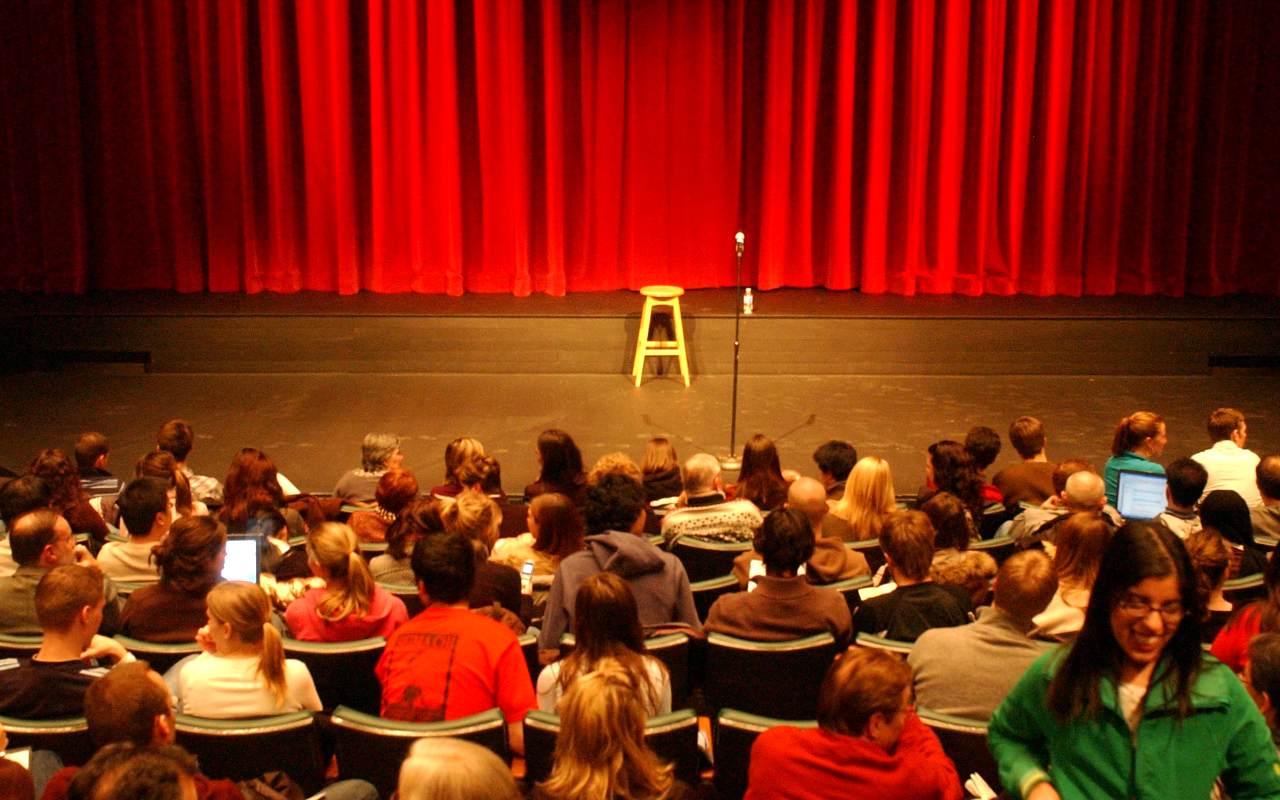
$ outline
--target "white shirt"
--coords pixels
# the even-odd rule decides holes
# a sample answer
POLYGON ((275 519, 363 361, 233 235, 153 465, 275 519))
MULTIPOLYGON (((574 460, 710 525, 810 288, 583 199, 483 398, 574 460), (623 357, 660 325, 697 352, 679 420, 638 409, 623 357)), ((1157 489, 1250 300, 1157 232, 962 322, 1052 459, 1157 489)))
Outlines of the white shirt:
MULTIPOLYGON (((658 699, 657 708, 649 707, 650 717, 671 713, 672 697, 669 675, 659 660, 652 656, 645 656, 646 668, 650 682, 658 699)), ((562 695, 559 679, 562 662, 557 661, 542 669, 537 681, 537 700, 539 710, 548 713, 558 713, 556 707, 562 695)))
POLYGON ((104 573, 115 582, 141 583, 156 582, 160 579, 158 567, 150 559, 152 551, 158 542, 139 542, 132 540, 125 542, 108 541, 97 556, 98 563, 104 573))
POLYGON ((283 705, 277 705, 275 696, 257 673, 259 659, 255 657, 222 657, 202 652, 198 657, 183 666, 179 678, 181 712, 193 716, 215 719, 233 719, 277 715, 305 709, 320 711, 322 706, 309 671, 303 662, 292 659, 284 660, 287 694, 283 705))
POLYGON ((1208 480, 1201 498, 1210 491, 1219 490, 1236 490, 1251 508, 1263 505, 1256 481, 1256 468, 1260 460, 1259 456, 1248 450, 1242 449, 1229 439, 1217 442, 1211 448, 1190 456, 1208 471, 1208 480))

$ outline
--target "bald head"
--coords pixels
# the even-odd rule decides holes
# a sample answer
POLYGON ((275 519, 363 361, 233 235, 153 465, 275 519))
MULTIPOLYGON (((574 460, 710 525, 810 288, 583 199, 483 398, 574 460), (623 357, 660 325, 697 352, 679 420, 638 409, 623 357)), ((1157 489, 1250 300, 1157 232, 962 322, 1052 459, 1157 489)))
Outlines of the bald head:
POLYGON ((718 460, 712 455, 701 453, 693 456, 685 463, 683 477, 683 486, 688 496, 705 495, 716 489, 716 481, 720 478, 721 470, 718 460))
POLYGON ((816 531, 820 529, 822 520, 828 512, 828 508, 826 500, 826 490, 822 483, 812 478, 802 477, 792 482, 788 491, 786 507, 801 512, 806 518, 811 528, 816 531))
POLYGON ((1065 507, 1072 512, 1096 512, 1104 506, 1106 501, 1104 480, 1094 472, 1081 471, 1073 474, 1067 479, 1063 498, 1065 507))

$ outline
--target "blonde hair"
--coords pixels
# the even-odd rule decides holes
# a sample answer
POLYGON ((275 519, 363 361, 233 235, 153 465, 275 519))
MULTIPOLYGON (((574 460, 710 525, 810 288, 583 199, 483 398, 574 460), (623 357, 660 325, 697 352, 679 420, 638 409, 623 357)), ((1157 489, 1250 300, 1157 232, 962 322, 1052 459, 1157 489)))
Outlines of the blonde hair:
POLYGON ((655 437, 646 444, 640 465, 642 472, 646 475, 664 473, 679 467, 679 461, 674 447, 667 438, 655 437))
POLYGON ((458 494, 453 503, 446 505, 441 511, 440 515, 446 531, 452 533, 461 533, 474 542, 484 545, 487 550, 497 538, 503 518, 501 511, 495 502, 483 493, 473 489, 464 489, 458 494))
POLYGON ((449 443, 446 447, 444 458, 445 462, 445 482, 457 484, 458 479, 456 473, 472 456, 485 455, 484 447, 478 440, 467 437, 460 437, 449 443))
POLYGON ((587 484, 594 487, 606 475, 614 474, 623 475, 642 485, 644 481, 644 476, 641 470, 628 455, 620 452, 616 452, 601 456, 587 475, 587 484))
POLYGON ((602 659, 595 670, 578 678, 562 699, 558 708, 561 724, 554 755, 554 766, 550 777, 539 786, 551 800, 610 800, 621 797, 637 800, 658 800, 669 795, 673 786, 672 765, 661 763, 644 741, 646 711, 633 675, 612 659, 602 659))
POLYGON ((325 594, 316 607, 317 616, 327 621, 337 622, 345 619, 352 614, 365 615, 370 609, 375 588, 375 581, 359 550, 358 539, 349 525, 333 522, 325 522, 308 532, 306 548, 309 559, 329 572, 325 594))
POLYGON ((418 739, 412 746, 400 769, 397 793, 400 800, 434 800, 446 797, 461 800, 518 800, 521 796, 508 767, 491 751, 475 743, 453 738, 418 739))
POLYGON ((283 705, 289 694, 285 672, 285 657, 280 634, 270 623, 271 605, 266 593, 256 584, 239 581, 227 581, 216 586, 207 595, 206 602, 209 615, 216 621, 230 626, 235 637, 247 645, 257 645, 261 648, 257 673, 276 698, 276 707, 283 705))
POLYGON ((868 455, 857 462, 848 477, 844 494, 831 512, 849 523, 857 540, 878 539, 885 518, 897 509, 894 488, 889 466, 885 460, 868 455))

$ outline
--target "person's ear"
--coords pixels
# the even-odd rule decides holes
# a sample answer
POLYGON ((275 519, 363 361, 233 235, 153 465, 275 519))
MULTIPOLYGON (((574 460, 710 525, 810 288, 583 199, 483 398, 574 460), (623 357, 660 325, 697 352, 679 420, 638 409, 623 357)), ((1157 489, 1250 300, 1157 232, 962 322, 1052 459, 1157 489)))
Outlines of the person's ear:
POLYGON ((426 591, 423 582, 417 579, 416 583, 418 595, 422 601, 424 606, 430 605, 431 601, 430 597, 426 591))
POLYGON ((878 741, 878 737, 881 730, 887 721, 886 717, 883 712, 878 711, 873 713, 864 726, 863 733, 863 737, 874 742, 878 741))
POLYGON ((174 718, 170 713, 156 715, 153 722, 152 744, 170 744, 176 739, 176 732, 174 724, 174 718))

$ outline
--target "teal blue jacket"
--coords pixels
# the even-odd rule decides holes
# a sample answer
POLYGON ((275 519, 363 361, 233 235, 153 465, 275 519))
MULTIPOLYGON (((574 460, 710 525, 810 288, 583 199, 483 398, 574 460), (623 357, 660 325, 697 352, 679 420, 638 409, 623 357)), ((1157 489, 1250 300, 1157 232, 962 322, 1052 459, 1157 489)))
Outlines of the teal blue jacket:
POLYGON ((1160 680, 1149 690, 1136 734, 1131 731, 1119 707, 1115 680, 1105 677, 1100 687, 1103 709, 1096 717, 1059 726, 1046 705, 1048 686, 1065 649, 1060 648, 1037 659, 995 712, 990 722, 988 741, 1005 789, 1022 798, 1037 784, 1049 779, 1064 800, 1093 800, 1133 798, 1207 800, 1219 775, 1233 800, 1252 798, 1280 798, 1280 761, 1263 717, 1237 677, 1226 666, 1207 655, 1192 692, 1192 713, 1179 721, 1172 680, 1160 680))
POLYGON ((1127 451, 1120 456, 1112 456, 1106 463, 1104 469, 1104 482, 1108 505, 1115 506, 1118 496, 1118 476, 1120 470, 1124 470, 1164 475, 1165 471, 1162 466, 1132 451, 1127 451))

